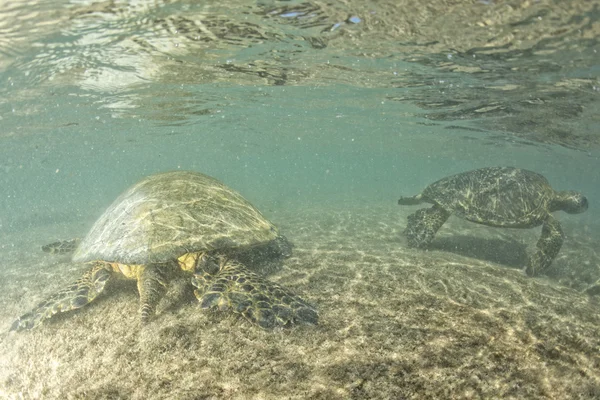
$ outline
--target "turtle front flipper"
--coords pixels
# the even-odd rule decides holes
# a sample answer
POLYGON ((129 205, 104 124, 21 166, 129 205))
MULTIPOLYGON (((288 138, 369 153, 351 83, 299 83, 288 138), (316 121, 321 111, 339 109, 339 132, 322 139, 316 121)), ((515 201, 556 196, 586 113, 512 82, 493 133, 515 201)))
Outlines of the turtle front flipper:
POLYGON ((407 217, 407 225, 404 232, 408 242, 408 246, 414 248, 424 248, 432 242, 437 232, 450 216, 450 213, 435 204, 433 207, 420 209, 407 217))
POLYGON ((536 245, 536 250, 531 256, 528 264, 525 270, 526 274, 530 276, 534 276, 548 268, 559 252, 564 240, 564 235, 559 221, 550 214, 548 218, 544 223, 542 227, 542 234, 536 245))
POLYGON ((398 200, 398 204, 401 205, 417 205, 422 203, 425 202, 422 195, 418 193, 418 195, 407 197, 402 197, 398 200))
POLYGON ((72 239, 68 240, 60 241, 55 242, 42 246, 42 250, 45 252, 55 254, 63 254, 72 253, 76 249, 80 242, 80 239, 72 239))
POLYGON ((220 257, 213 258, 204 256, 196 268, 196 272, 191 283, 197 288, 194 292, 201 304, 202 308, 208 309, 229 310, 241 314, 248 320, 266 329, 282 326, 289 326, 295 324, 318 324, 318 312, 310 305, 287 289, 263 278, 249 270, 239 262, 220 257))
POLYGON ((44 320, 49 318, 58 313, 80 308, 94 300, 103 290, 106 283, 111 277, 111 272, 107 264, 102 262, 94 262, 91 267, 79 280, 55 294, 46 300, 38 304, 34 309, 18 318, 12 325, 10 331, 28 330, 36 327, 41 324, 44 320))

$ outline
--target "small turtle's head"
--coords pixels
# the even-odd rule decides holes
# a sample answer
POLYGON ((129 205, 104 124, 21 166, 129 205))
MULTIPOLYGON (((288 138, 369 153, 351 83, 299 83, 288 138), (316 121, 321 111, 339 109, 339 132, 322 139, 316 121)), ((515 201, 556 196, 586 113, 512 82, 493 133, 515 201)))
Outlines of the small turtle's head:
POLYGON ((582 194, 578 192, 572 191, 561 191, 556 193, 556 197, 553 208, 556 210, 562 210, 570 214, 575 214, 585 212, 588 208, 588 201, 586 197, 582 194))

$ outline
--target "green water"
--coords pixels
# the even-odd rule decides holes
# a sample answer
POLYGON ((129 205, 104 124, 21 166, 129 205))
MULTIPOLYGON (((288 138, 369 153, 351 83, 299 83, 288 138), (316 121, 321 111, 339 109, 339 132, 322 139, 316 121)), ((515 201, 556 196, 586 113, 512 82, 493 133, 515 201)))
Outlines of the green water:
POLYGON ((179 168, 198 170, 220 178, 258 202, 280 204, 365 201, 392 202, 399 194, 419 190, 429 181, 452 173, 489 165, 512 165, 533 169, 547 176, 555 186, 586 191, 593 204, 585 219, 597 221, 593 198, 598 198, 598 91, 597 38, 598 4, 583 2, 496 3, 484 1, 434 5, 356 2, 343 5, 294 2, 160 2, 118 3, 57 2, 5 5, 1 45, 1 176, 4 195, 0 201, 0 222, 5 230, 34 214, 48 220, 52 213, 76 209, 81 217, 95 215, 122 189, 148 173, 179 168))

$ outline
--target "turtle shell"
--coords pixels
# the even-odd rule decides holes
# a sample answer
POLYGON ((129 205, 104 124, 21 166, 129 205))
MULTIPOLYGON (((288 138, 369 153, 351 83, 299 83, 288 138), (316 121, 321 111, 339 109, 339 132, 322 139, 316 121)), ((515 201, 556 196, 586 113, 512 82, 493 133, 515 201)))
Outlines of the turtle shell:
POLYGON ((491 226, 523 228, 533 227, 541 224, 548 217, 550 205, 556 194, 546 179, 541 175, 531 171, 509 167, 491 167, 466 172, 444 178, 431 184, 423 191, 422 196, 426 200, 442 207, 447 211, 470 221, 491 226))
POLYGON ((271 241, 278 236, 277 229, 253 206, 238 193, 211 177, 197 172, 176 171, 153 175, 145 178, 120 195, 95 223, 74 253, 73 260, 79 262, 98 260, 128 264, 160 263, 172 260, 188 252, 222 250, 258 245, 271 241))

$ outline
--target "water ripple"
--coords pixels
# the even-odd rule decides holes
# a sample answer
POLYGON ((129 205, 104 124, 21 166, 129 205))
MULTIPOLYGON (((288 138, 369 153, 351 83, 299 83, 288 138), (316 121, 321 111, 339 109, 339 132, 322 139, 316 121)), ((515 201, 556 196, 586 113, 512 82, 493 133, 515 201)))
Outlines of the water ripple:
MULTIPOLYGON (((600 144, 596 132, 573 126, 573 121, 592 115, 597 108, 600 83, 597 66, 600 11, 594 2, 578 1, 565 4, 548 1, 506 3, 458 1, 436 5, 410 0, 369 3, 354 1, 331 3, 321 1, 277 2, 205 2, 148 0, 132 2, 116 1, 36 2, 35 8, 30 4, 5 3, 0 20, 0 72, 20 88, 1 88, 13 98, 32 96, 31 92, 49 86, 73 86, 111 100, 115 115, 127 116, 134 109, 136 115, 143 113, 150 86, 172 85, 170 104, 178 103, 177 125, 212 113, 206 99, 188 100, 204 95, 191 87, 209 84, 274 86, 305 85, 325 86, 341 84, 390 90, 384 100, 414 103, 422 109, 421 115, 435 123, 446 121, 468 121, 476 129, 492 129, 537 142, 554 143, 573 148, 586 148, 600 144)), ((153 108, 147 116, 162 122, 172 118, 153 108)))

